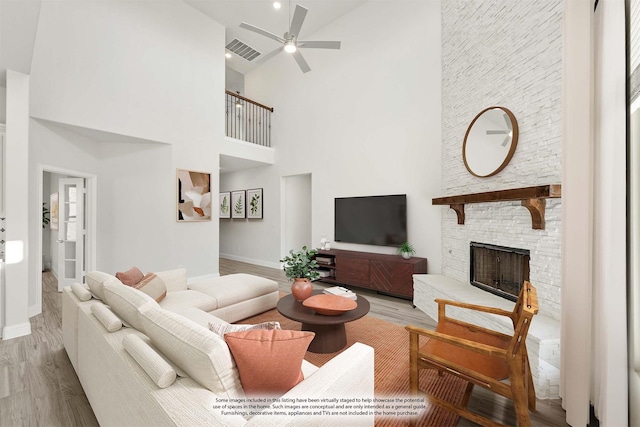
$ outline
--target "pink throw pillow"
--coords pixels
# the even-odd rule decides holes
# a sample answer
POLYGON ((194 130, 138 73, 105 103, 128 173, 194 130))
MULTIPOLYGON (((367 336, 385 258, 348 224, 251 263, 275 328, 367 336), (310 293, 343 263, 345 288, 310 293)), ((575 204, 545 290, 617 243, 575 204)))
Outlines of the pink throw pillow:
POLYGON ((140 282, 145 275, 135 266, 127 271, 123 272, 116 272, 116 278, 120 280, 124 284, 129 286, 133 286, 140 282))
POLYGON ((282 395, 304 379, 302 371, 302 361, 315 333, 304 331, 255 329, 239 332, 225 333, 224 338, 229 347, 238 369, 243 389, 247 395, 257 395, 261 396, 282 395))
POLYGON ((158 303, 166 297, 167 291, 166 285, 163 280, 154 273, 148 273, 133 287, 155 299, 158 303))

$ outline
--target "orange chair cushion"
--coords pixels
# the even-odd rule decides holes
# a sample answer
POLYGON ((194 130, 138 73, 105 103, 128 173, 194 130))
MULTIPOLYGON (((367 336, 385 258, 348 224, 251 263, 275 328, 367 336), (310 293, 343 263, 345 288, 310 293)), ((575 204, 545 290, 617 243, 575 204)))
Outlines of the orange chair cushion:
MULTIPOLYGON (((497 357, 485 355, 434 339, 429 339, 420 349, 420 353, 429 354, 433 355, 468 369, 497 380, 502 380, 508 378, 508 367, 504 359, 497 357)), ((453 322, 441 321, 436 328, 436 332, 504 349, 508 347, 509 341, 481 331, 471 329, 462 325, 453 322)))

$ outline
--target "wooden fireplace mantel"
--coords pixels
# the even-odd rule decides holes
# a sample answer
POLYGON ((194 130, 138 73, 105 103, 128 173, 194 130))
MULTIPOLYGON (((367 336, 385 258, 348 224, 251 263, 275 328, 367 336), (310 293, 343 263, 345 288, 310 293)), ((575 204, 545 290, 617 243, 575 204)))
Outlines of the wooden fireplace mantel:
POLYGON ((538 229, 543 230, 545 227, 545 210, 547 198, 561 198, 561 184, 554 184, 552 185, 546 185, 485 192, 451 196, 436 198, 432 199, 432 205, 448 205, 456 212, 458 220, 458 224, 464 224, 465 218, 464 208, 465 204, 474 203, 498 202, 511 201, 521 201, 522 206, 526 207, 530 212, 532 219, 532 229, 538 229))

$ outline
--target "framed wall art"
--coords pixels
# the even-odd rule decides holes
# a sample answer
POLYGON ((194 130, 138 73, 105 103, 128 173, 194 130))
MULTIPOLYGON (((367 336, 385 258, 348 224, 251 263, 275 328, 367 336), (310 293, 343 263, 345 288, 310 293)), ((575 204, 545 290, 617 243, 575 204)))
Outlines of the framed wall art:
POLYGON ((59 230, 59 193, 57 192, 50 195, 50 206, 49 204, 50 212, 50 230, 59 230))
POLYGON ((177 203, 176 210, 178 222, 186 222, 211 221, 212 206, 211 193, 211 174, 206 172, 200 172, 181 169, 177 169, 177 203))
POLYGON ((219 195, 219 218, 231 218, 231 192, 221 192, 219 195))
POLYGON ((262 187, 257 189, 253 189, 247 190, 247 196, 246 194, 247 204, 247 218, 252 219, 263 219, 263 191, 262 187))
POLYGON ((246 218, 246 194, 244 190, 240 190, 238 191, 233 191, 231 197, 231 218, 246 218))

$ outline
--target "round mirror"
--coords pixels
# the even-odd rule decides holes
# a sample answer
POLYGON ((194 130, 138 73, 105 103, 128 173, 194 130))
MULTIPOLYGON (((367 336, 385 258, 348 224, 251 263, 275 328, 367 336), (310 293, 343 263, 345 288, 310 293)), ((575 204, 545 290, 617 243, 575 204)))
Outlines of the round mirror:
POLYGON ((518 138, 518 126, 514 114, 504 107, 489 107, 478 114, 470 124, 465 136, 463 147, 463 158, 465 166, 472 175, 479 177, 487 177, 492 176, 504 169, 511 159, 516 149, 518 138))

